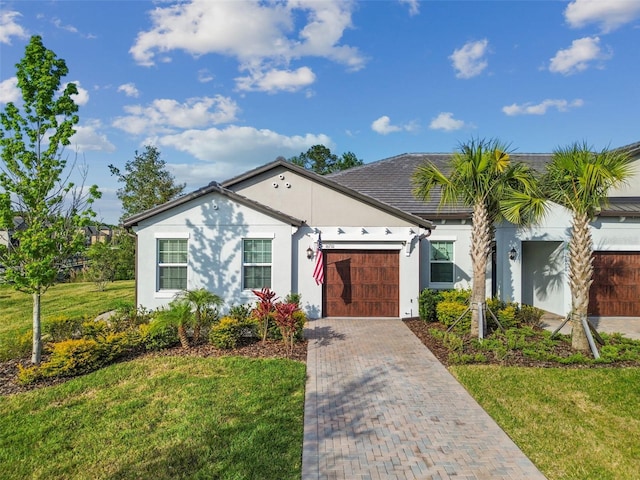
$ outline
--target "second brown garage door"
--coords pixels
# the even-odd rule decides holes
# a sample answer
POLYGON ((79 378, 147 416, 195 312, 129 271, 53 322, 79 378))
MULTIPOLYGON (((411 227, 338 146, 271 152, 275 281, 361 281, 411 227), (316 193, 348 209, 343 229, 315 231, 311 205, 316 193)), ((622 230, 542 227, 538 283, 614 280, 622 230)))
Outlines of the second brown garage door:
POLYGON ((399 251, 359 250, 325 250, 325 280, 323 308, 323 315, 329 317, 399 317, 399 251))
POLYGON ((640 252, 594 252, 594 280, 590 290, 589 314, 600 316, 640 316, 640 252))

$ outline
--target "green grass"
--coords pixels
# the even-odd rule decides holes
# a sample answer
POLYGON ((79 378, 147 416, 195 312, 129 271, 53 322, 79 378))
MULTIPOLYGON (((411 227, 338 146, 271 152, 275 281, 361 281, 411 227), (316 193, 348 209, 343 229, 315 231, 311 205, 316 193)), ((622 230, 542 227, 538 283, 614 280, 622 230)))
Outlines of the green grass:
POLYGON ((636 479, 640 470, 640 368, 550 369, 489 366, 459 366, 449 368, 452 372, 524 452, 550 480, 569 479, 592 479, 605 480, 636 479))
MULTIPOLYGON (((135 300, 134 280, 110 283, 105 291, 98 291, 94 283, 67 283, 54 285, 42 296, 41 307, 42 322, 46 323, 47 319, 63 315, 73 318, 93 318, 100 314, 113 309, 125 302, 133 304, 135 300)), ((16 291, 7 285, 0 285, 0 303, 2 307, 0 311, 0 361, 8 359, 15 355, 17 339, 29 331, 32 321, 32 301, 30 295, 16 291)))
POLYGON ((0 471, 3 479, 127 479, 131 478, 176 479, 182 478, 283 480, 300 478, 302 449, 305 364, 288 360, 262 360, 228 357, 216 358, 157 357, 140 359, 115 365, 57 386, 7 397, 0 397, 0 471))

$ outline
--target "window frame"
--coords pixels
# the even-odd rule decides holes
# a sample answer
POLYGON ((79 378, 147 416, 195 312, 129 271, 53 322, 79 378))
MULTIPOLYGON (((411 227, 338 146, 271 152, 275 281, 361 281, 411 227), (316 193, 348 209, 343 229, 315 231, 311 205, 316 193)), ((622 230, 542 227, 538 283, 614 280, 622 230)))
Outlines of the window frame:
POLYGON ((188 285, 189 269, 189 245, 188 236, 156 236, 156 292, 163 294, 172 294, 187 289, 188 285), (184 268, 185 272, 184 279, 185 284, 183 288, 162 288, 161 281, 161 272, 163 268, 184 268), (162 262, 161 259, 162 252, 161 247, 161 242, 165 242, 167 241, 177 241, 184 242, 184 253, 182 250, 172 253, 185 254, 185 262, 162 262))
MULTIPOLYGON (((455 281, 455 240, 449 239, 434 239, 429 241, 429 286, 436 288, 453 288, 455 281), (451 279, 446 281, 441 281, 433 280, 433 265, 446 265, 451 264, 451 279), (451 245, 451 252, 450 254, 451 258, 443 260, 435 259, 433 253, 435 248, 433 244, 447 244, 451 245)), ((441 252, 441 249, 436 251, 441 252)))
MULTIPOLYGON (((242 290, 259 290, 263 288, 271 288, 273 284, 273 237, 270 238, 266 236, 264 237, 248 237, 242 239, 242 250, 241 254, 242 266, 242 290), (268 242, 269 246, 269 252, 270 262, 261 261, 255 261, 251 262, 247 261, 246 257, 248 253, 257 253, 255 252, 248 252, 246 249, 246 245, 250 242, 268 242), (254 268, 260 268, 269 267, 269 272, 268 285, 252 286, 247 285, 247 281, 249 277, 247 274, 247 269, 254 268)), ((258 254, 264 254, 265 250, 261 250, 258 254)))

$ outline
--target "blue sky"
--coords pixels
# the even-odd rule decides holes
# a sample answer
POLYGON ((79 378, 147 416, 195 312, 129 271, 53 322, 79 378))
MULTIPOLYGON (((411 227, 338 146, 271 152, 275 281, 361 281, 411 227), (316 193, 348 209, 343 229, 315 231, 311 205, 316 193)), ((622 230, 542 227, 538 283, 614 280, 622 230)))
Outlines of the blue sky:
POLYGON ((450 152, 469 138, 499 138, 520 153, 550 152, 557 147, 583 140, 596 148, 617 147, 640 141, 640 0, 511 1, 282 1, 5 1, 0 4, 0 109, 9 101, 20 103, 14 71, 32 34, 42 35, 44 45, 66 61, 70 73, 65 80, 79 85, 80 122, 68 156, 77 152, 88 168, 88 183, 99 185, 104 197, 95 205, 101 220, 114 224, 121 214, 115 192, 119 185, 109 172, 109 163, 121 167, 146 145, 156 145, 177 181, 186 182, 188 192, 214 180, 222 181, 281 156, 290 157, 322 143, 339 155, 350 150, 367 163, 407 152, 450 152))

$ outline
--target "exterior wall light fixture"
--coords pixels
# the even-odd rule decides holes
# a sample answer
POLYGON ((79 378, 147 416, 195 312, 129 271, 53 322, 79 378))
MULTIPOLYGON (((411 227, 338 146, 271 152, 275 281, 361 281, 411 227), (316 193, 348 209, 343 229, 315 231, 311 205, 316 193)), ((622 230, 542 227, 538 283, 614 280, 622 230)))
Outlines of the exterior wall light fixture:
POLYGON ((513 261, 516 260, 517 256, 517 252, 515 248, 513 246, 508 253, 508 256, 509 260, 513 261))
POLYGON ((306 255, 308 259, 312 259, 314 255, 314 253, 311 247, 308 247, 306 251, 306 255))

